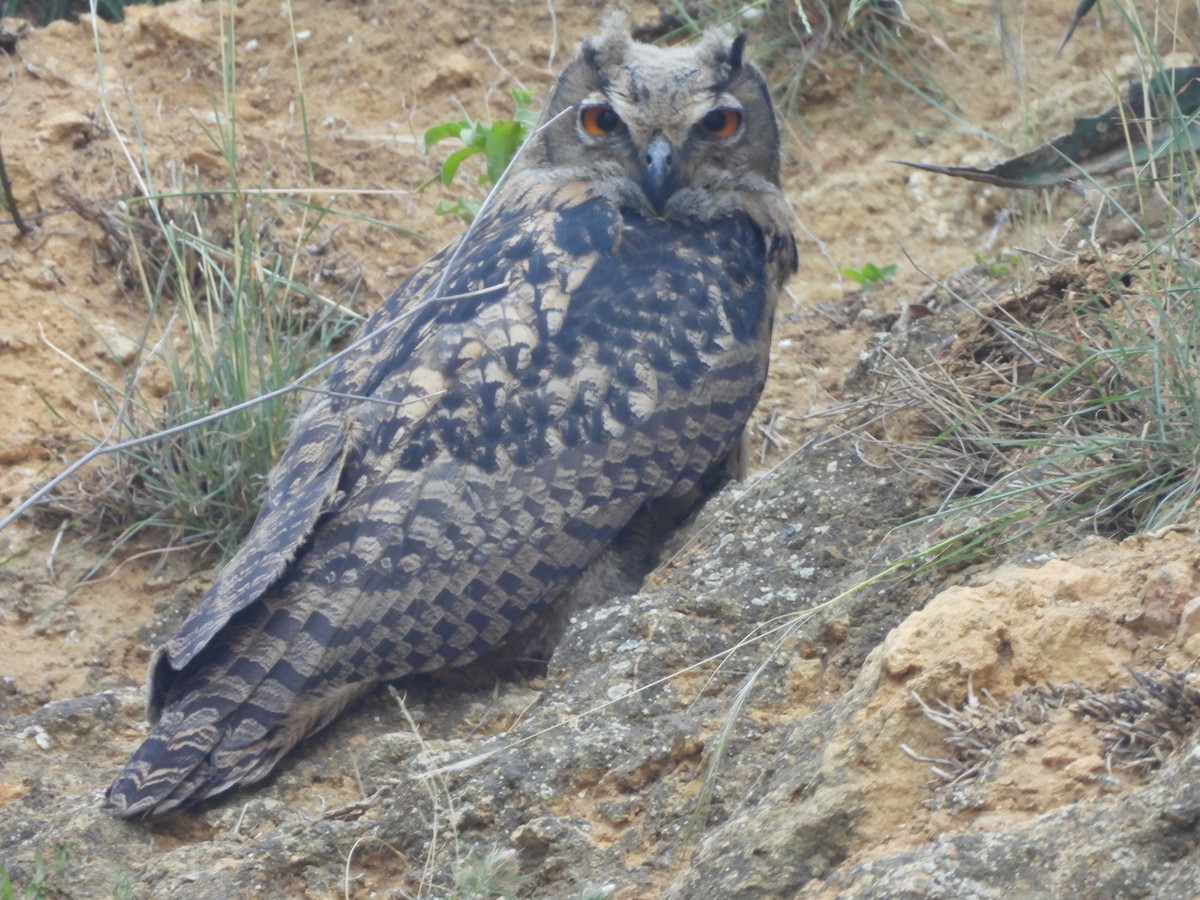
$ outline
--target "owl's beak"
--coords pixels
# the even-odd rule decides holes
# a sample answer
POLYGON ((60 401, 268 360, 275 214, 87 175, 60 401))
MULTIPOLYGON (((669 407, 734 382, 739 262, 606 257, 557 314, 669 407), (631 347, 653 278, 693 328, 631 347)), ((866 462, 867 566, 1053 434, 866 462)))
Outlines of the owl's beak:
POLYGON ((647 147, 645 158, 644 192, 652 205, 657 212, 662 212, 666 202, 676 188, 675 171, 673 165, 673 148, 666 137, 660 134, 652 139, 647 147))

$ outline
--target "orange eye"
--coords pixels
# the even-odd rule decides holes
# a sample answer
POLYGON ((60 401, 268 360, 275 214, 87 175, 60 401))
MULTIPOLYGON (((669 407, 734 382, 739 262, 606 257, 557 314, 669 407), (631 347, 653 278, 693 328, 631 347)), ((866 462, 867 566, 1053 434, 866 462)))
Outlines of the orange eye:
POLYGON ((742 114, 740 110, 726 107, 711 110, 698 122, 702 130, 714 136, 724 138, 731 137, 738 131, 742 121, 742 114))
POLYGON ((588 133, 595 136, 606 136, 618 133, 624 128, 624 124, 619 115, 610 106, 587 106, 580 111, 580 122, 584 130, 588 133))

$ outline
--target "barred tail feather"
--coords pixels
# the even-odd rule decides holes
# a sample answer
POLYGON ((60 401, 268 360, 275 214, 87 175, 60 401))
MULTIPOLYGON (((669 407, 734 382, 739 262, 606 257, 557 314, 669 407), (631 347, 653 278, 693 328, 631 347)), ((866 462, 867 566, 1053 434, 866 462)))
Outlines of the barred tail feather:
POLYGON ((161 718, 106 792, 105 807, 118 818, 150 818, 189 807, 241 785, 251 784, 266 777, 281 758, 302 739, 332 722, 349 704, 374 688, 375 682, 362 681, 340 686, 330 691, 306 693, 293 707, 277 713, 263 708, 262 701, 270 702, 271 680, 266 678, 245 700, 230 707, 229 699, 202 691, 188 691, 166 706, 161 718))

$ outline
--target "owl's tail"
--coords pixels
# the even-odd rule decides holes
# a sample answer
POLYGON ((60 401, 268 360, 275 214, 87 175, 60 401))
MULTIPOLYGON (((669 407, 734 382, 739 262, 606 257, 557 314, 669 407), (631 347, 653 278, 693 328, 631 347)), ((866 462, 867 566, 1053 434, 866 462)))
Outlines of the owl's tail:
POLYGON ((373 688, 376 682, 362 681, 309 691, 286 690, 278 676, 283 660, 249 684, 243 677, 256 665, 242 656, 215 672, 212 663, 174 688, 161 717, 105 794, 105 807, 119 818, 154 817, 199 803, 241 784, 249 784, 265 778, 281 758, 304 737, 326 726, 350 704, 373 688))

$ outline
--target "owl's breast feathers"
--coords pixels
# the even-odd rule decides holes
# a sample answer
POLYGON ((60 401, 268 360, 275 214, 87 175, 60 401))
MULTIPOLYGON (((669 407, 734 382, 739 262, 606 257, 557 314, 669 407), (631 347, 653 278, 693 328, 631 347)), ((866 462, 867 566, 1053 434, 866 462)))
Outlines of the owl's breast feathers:
POLYGON ((549 187, 525 190, 478 222, 461 251, 449 248, 421 268, 385 302, 364 327, 367 337, 338 362, 326 387, 299 415, 289 446, 272 474, 266 501, 248 538, 192 615, 152 662, 149 707, 157 726, 108 794, 117 814, 160 812, 262 777, 297 740, 332 719, 348 701, 379 681, 463 663, 500 646, 551 604, 645 503, 695 484, 728 453, 747 421, 765 380, 770 324, 778 282, 795 268, 795 247, 788 229, 767 227, 743 213, 691 224, 640 217, 602 199, 549 187))

